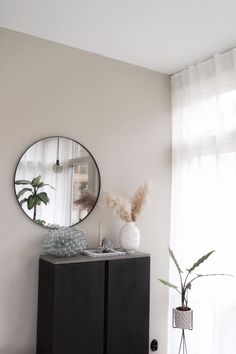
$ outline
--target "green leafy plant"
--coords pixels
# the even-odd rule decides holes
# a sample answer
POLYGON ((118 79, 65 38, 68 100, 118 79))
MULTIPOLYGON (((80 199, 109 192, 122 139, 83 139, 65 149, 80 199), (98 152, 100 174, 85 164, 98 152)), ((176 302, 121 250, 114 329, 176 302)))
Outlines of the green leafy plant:
POLYGON ((169 254, 177 269, 179 275, 180 281, 180 288, 177 286, 169 282, 162 279, 159 279, 160 282, 165 285, 177 291, 181 296, 181 309, 183 310, 187 308, 188 308, 187 291, 192 289, 192 284, 194 281, 203 277, 214 276, 231 276, 228 274, 222 274, 218 273, 214 274, 193 274, 196 268, 197 268, 211 256, 215 251, 211 251, 200 258, 193 264, 190 268, 186 269, 187 272, 184 277, 184 273, 181 269, 172 250, 170 248, 169 250, 169 254))
POLYGON ((32 179, 32 181, 26 180, 19 180, 15 181, 15 185, 19 185, 26 186, 20 190, 17 195, 17 198, 21 206, 25 203, 27 204, 28 211, 33 209, 33 220, 37 223, 41 225, 42 225, 46 224, 44 220, 37 219, 37 207, 41 205, 43 202, 46 206, 49 202, 49 198, 46 192, 39 192, 39 190, 43 187, 48 186, 53 189, 55 190, 52 186, 41 181, 41 175, 38 176, 32 179), (24 197, 26 193, 30 193, 28 197, 24 197))

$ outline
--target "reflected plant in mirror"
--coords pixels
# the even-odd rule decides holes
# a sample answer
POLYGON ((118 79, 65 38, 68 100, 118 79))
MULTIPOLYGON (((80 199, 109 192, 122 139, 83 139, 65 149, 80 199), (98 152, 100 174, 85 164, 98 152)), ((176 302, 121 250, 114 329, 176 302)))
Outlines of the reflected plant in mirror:
POLYGON ((64 137, 56 136, 42 139, 29 147, 22 155, 16 167, 14 183, 16 196, 19 204, 28 217, 38 224, 48 227, 51 223, 66 227, 74 225, 78 223, 88 216, 96 204, 100 193, 100 174, 96 162, 91 154, 84 146, 72 139, 64 137))
POLYGON ((32 181, 24 180, 19 180, 15 181, 15 185, 24 186, 17 194, 17 198, 21 206, 23 206, 25 202, 27 206, 28 211, 33 210, 33 221, 41 225, 45 225, 45 220, 37 219, 37 207, 41 206, 43 202, 46 206, 49 202, 49 198, 46 192, 39 192, 39 188, 40 189, 46 186, 51 187, 53 190, 54 188, 48 184, 46 184, 42 181, 41 180, 41 175, 38 176, 32 179, 32 181), (24 196, 28 194, 28 197, 24 196), (19 198, 23 197, 21 200, 19 198))

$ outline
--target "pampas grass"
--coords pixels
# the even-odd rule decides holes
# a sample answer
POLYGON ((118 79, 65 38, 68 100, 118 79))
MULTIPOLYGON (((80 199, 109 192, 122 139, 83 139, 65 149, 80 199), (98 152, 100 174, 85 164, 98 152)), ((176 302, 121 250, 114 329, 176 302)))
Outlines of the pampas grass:
POLYGON ((83 192, 82 192, 79 199, 75 201, 74 200, 74 205, 82 207, 80 208, 82 209, 86 209, 90 211, 93 207, 96 202, 96 196, 86 191, 85 191, 83 192))
POLYGON ((138 220, 145 210, 147 206, 149 200, 151 189, 151 181, 145 181, 143 185, 140 186, 131 199, 126 198, 114 193, 104 193, 101 203, 102 206, 110 207, 113 210, 114 214, 118 215, 123 221, 128 222, 134 222, 138 220))

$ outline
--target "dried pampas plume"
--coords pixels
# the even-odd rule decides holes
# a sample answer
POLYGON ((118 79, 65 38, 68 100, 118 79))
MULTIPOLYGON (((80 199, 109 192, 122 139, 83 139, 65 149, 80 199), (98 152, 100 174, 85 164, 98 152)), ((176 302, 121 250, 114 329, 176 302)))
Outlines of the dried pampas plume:
POLYGON ((150 181, 146 181, 143 185, 140 186, 136 192, 131 200, 131 207, 132 205, 131 211, 131 215, 132 221, 137 221, 138 219, 144 211, 147 206, 149 200, 151 187, 150 181))
POLYGON ((131 214, 131 206, 129 201, 125 198, 121 196, 114 193, 105 193, 102 199, 101 205, 104 206, 109 207, 113 210, 114 214, 116 214, 123 220, 127 222, 131 222, 132 221, 131 214))
POLYGON ((80 198, 78 200, 74 201, 74 205, 82 207, 80 208, 82 209, 86 209, 91 210, 96 202, 96 196, 86 191, 83 191, 81 194, 80 198))
POLYGON ((113 210, 114 214, 116 214, 124 221, 128 222, 137 221, 147 206, 149 200, 151 189, 151 181, 145 181, 143 185, 141 185, 130 200, 123 197, 117 194, 113 193, 105 193, 102 198, 101 205, 104 206, 109 207, 113 210))

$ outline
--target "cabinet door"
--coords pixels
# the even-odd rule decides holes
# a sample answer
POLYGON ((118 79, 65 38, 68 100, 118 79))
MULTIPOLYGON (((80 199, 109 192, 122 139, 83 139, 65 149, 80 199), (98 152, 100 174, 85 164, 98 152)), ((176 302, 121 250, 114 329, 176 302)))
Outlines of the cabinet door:
POLYGON ((53 346, 53 354, 103 354, 104 330, 104 300, 105 278, 105 262, 100 262, 93 262, 74 264, 60 265, 56 266, 55 279, 54 311, 53 346))
POLYGON ((53 325, 53 308, 54 288, 54 284, 55 268, 53 264, 40 260, 39 267, 39 278, 38 301, 38 315, 37 338, 37 354, 53 354, 53 331, 52 333, 53 325))
POLYGON ((114 260, 108 262, 107 276, 108 280, 107 297, 107 315, 106 322, 107 333, 105 353, 108 354, 148 354, 149 340, 149 297, 150 275, 150 257, 136 258, 121 260, 114 260))

